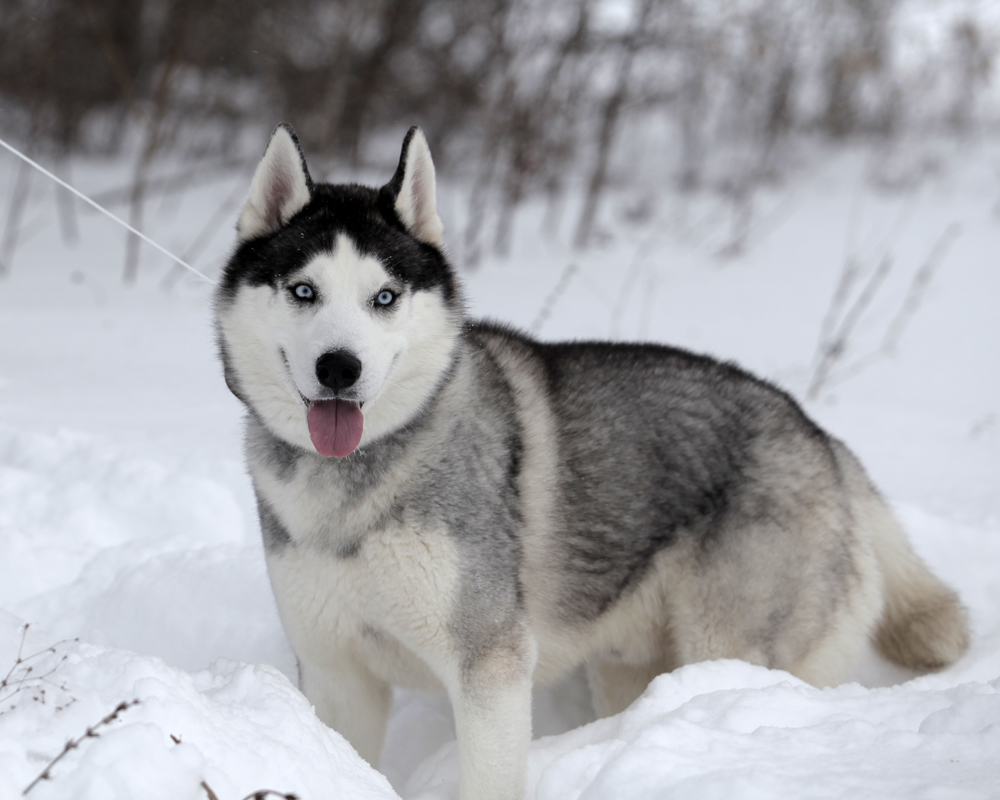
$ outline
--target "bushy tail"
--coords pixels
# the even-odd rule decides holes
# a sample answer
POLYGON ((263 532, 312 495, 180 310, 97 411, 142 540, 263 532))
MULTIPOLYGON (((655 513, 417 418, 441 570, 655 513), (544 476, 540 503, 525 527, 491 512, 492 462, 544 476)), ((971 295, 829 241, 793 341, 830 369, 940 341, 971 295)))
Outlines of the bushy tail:
POLYGON ((955 593, 931 573, 912 549, 900 525, 886 506, 879 501, 882 511, 874 532, 873 544, 884 576, 884 612, 875 634, 876 648, 888 659, 911 668, 925 670, 940 669, 953 663, 965 653, 969 640, 967 616, 955 593))
POLYGON ((882 594, 884 601, 882 616, 875 629, 874 642, 881 654, 892 661, 914 669, 927 670, 940 669, 953 663, 965 653, 969 640, 968 620, 956 594, 935 576, 913 550, 902 527, 884 501, 872 486, 858 461, 842 443, 835 441, 834 446, 853 504, 857 524, 868 531, 883 578, 882 594))

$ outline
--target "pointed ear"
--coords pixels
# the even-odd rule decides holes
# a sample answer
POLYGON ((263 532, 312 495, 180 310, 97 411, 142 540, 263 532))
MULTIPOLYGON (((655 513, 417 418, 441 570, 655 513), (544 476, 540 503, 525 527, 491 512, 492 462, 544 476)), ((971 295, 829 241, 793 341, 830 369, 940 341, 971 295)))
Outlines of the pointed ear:
POLYGON ((411 127, 404 140, 400 160, 393 178, 382 190, 390 199, 396 213, 406 228, 416 239, 438 247, 443 247, 443 226, 436 209, 435 169, 426 139, 418 127, 411 127))
POLYGON ((263 157, 254 174, 249 195, 238 221, 237 228, 239 241, 243 242, 272 232, 278 229, 310 201, 312 182, 294 131, 288 123, 281 123, 274 131, 263 157))

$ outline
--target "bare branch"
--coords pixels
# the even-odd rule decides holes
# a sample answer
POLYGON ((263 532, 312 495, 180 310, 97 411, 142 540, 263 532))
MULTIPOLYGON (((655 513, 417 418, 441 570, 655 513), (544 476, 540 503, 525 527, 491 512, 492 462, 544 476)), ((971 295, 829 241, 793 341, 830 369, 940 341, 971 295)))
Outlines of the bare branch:
POLYGON ((20 234, 22 217, 27 204, 28 197, 30 192, 32 175, 30 167, 25 163, 21 161, 10 197, 3 235, 0 239, 0 279, 10 273, 20 234))
POLYGON ((957 223, 953 223, 946 228, 926 259, 914 276, 906 296, 897 314, 888 327, 880 349, 889 354, 894 353, 902 336, 922 302, 927 289, 935 273, 950 249, 962 232, 962 226, 957 223))
POLYGON ((536 335, 540 332, 548 320, 557 301, 563 294, 579 270, 579 265, 570 261, 564 269, 555 285, 543 302, 530 328, 531 333, 536 335))
POLYGON ((40 781, 51 779, 51 769, 72 750, 80 746, 85 739, 99 737, 98 729, 103 726, 107 726, 123 712, 129 708, 140 703, 137 698, 130 701, 123 701, 111 712, 94 725, 87 728, 85 733, 76 739, 71 739, 66 742, 62 751, 52 759, 42 772, 23 790, 22 796, 27 795, 40 781))

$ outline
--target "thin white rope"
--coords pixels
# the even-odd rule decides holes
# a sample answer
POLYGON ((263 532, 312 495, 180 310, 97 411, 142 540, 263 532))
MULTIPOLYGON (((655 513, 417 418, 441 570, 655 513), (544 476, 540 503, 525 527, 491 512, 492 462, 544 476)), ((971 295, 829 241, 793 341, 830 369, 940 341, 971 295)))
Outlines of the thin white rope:
POLYGON ((211 284, 215 284, 216 282, 135 228, 82 193, 0 138, 0 145, 11 153, 91 206, 116 222, 167 256, 179 265, 211 284))

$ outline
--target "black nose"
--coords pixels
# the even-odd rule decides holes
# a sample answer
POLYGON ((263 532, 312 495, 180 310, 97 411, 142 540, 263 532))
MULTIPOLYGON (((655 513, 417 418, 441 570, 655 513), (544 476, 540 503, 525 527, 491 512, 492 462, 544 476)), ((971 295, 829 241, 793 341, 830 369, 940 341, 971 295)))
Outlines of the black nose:
POLYGON ((357 381, 361 373, 362 367, 360 360, 343 349, 323 354, 316 362, 316 377, 322 385, 338 392, 351 386, 357 381))

